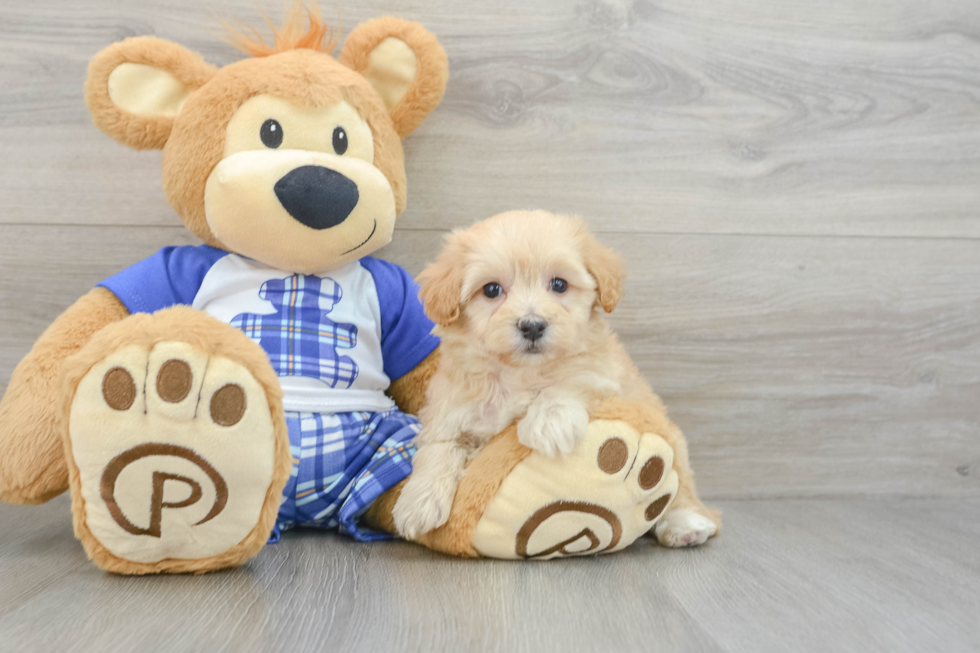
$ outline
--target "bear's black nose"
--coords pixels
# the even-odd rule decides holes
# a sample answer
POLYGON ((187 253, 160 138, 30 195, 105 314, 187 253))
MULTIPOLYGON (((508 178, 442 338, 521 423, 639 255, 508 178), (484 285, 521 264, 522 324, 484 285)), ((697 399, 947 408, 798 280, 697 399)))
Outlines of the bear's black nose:
POLYGON ((274 186, 275 193, 282 205, 292 217, 304 225, 319 230, 333 227, 343 222, 350 214, 358 203, 359 193, 356 184, 341 173, 322 166, 307 165, 294 169, 280 179, 274 186))

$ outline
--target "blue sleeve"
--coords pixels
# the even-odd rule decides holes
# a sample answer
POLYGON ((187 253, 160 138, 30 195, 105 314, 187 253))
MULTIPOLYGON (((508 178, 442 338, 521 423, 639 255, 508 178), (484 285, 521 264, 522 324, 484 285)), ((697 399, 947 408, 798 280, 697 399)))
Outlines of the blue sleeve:
POLYGON ((204 277, 216 261, 229 253, 206 245, 197 246, 165 247, 155 254, 104 280, 97 285, 108 289, 123 303, 130 313, 150 313, 175 305, 191 305, 199 290, 204 277))
POLYGON ((439 345, 439 338, 431 333, 434 323, 427 318, 418 295, 419 289, 412 277, 401 267, 383 260, 366 257, 359 261, 373 276, 378 295, 381 315, 381 342, 385 373, 392 382, 408 373, 426 358, 439 345))

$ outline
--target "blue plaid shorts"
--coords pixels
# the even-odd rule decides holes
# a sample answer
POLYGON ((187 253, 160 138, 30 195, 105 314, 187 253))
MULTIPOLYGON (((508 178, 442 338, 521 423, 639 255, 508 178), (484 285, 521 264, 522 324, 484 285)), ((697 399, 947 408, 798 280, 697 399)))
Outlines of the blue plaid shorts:
POLYGON ((410 474, 415 449, 411 442, 420 429, 419 420, 396 409, 376 413, 360 412, 328 414, 297 412, 285 412, 294 467, 284 489, 284 498, 279 511, 276 529, 270 541, 278 541, 279 532, 295 527, 336 528, 360 541, 387 539, 392 535, 372 531, 358 526, 358 521, 374 500, 410 474))

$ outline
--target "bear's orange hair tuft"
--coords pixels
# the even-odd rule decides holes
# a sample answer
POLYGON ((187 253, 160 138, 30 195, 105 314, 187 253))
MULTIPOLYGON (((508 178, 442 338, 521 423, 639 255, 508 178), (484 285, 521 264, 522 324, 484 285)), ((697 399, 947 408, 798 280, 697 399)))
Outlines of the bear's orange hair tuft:
POLYGON ((223 40, 236 48, 253 57, 264 57, 295 49, 311 49, 315 51, 331 54, 338 41, 340 30, 336 33, 322 20, 319 7, 315 0, 312 0, 307 8, 301 0, 294 0, 284 13, 282 26, 277 28, 266 14, 264 18, 273 32, 273 42, 270 46, 254 27, 243 25, 238 30, 222 20, 229 33, 223 40), (304 12, 308 26, 304 32, 304 12))

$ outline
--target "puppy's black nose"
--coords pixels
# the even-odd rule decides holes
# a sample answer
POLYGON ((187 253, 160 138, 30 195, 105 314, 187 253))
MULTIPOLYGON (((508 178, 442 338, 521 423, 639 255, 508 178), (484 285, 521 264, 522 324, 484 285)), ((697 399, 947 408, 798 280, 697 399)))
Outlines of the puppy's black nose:
POLYGON ((294 169, 281 178, 274 186, 274 190, 281 204, 294 219, 307 226, 319 230, 330 228, 342 223, 350 214, 358 203, 359 193, 356 184, 341 173, 322 166, 309 165, 294 169))
POLYGON ((533 343, 543 337, 548 324, 544 320, 532 318, 526 318, 519 321, 518 326, 523 338, 533 343))

